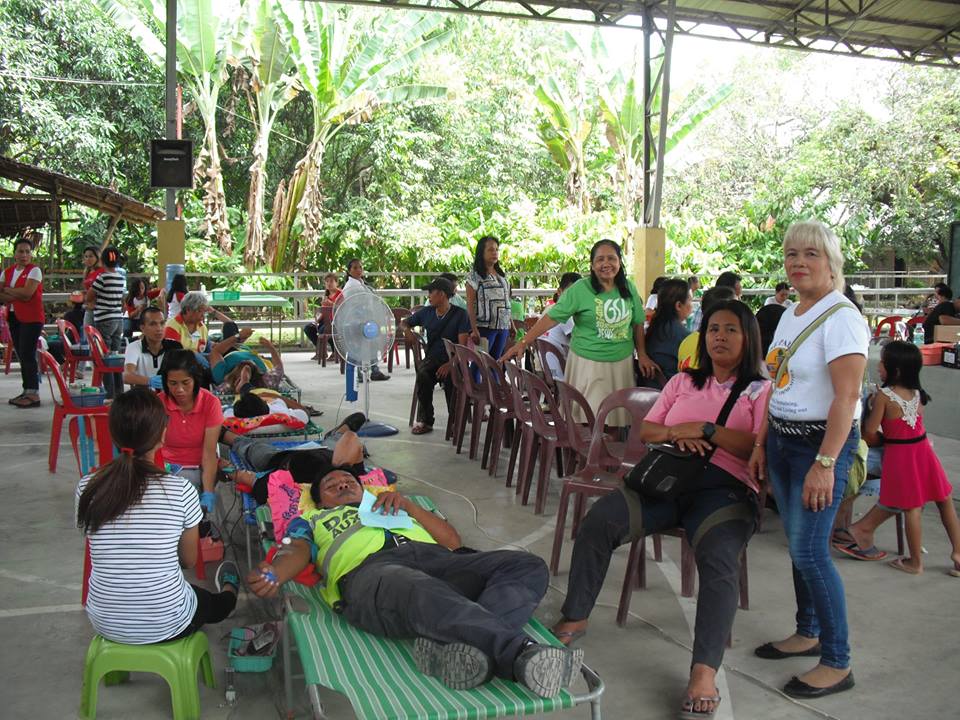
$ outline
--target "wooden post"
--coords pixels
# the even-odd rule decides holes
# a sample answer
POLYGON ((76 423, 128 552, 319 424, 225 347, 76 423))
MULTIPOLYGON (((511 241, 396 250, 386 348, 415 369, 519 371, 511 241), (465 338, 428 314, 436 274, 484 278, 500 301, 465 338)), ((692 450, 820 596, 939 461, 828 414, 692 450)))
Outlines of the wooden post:
POLYGON ((53 248, 55 244, 56 249, 57 267, 63 267, 62 252, 61 211, 59 192, 60 188, 59 183, 55 183, 53 191, 52 200, 54 207, 54 214, 53 233, 51 239, 51 266, 54 255, 53 248))
POLYGON ((122 216, 122 209, 112 216, 103 241, 101 245, 101 251, 108 245, 109 245, 113 234, 122 216))

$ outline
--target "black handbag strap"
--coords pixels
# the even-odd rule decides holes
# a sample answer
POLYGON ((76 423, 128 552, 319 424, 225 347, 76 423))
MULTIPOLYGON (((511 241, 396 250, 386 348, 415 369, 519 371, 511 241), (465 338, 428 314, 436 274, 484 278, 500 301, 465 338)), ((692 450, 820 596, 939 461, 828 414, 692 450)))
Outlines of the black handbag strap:
MULTIPOLYGON (((721 409, 714 424, 723 428, 736 402, 748 384, 737 379, 731 389, 727 399, 721 409)), ((709 461, 717 448, 715 444, 711 442, 711 450, 704 457, 705 466, 709 461)))
POLYGON ((736 402, 748 384, 742 382, 738 379, 734 384, 727 399, 722 407, 720 412, 716 419, 715 424, 719 426, 724 426, 736 402))

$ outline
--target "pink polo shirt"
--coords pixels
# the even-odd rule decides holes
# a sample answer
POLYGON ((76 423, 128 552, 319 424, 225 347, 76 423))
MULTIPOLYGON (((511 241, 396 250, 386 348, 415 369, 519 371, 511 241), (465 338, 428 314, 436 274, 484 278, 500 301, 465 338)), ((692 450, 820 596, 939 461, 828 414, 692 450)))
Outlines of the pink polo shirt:
POLYGON ((202 460, 204 431, 208 428, 221 426, 223 419, 220 402, 211 392, 201 388, 195 400, 193 409, 188 413, 181 411, 174 399, 161 392, 159 396, 163 403, 169 418, 163 449, 163 457, 165 461, 188 467, 200 466, 202 460))
MULTIPOLYGON (((689 373, 681 372, 670 379, 662 391, 657 401, 644 419, 650 422, 667 426, 671 426, 687 422, 714 422, 719 414, 733 385, 733 379, 721 384, 712 377, 707 380, 702 390, 697 390, 689 373)), ((757 433, 760 427, 770 385, 768 380, 752 382, 741 394, 734 405, 725 426, 731 429, 757 433)), ((712 456, 710 462, 729 473, 756 491, 760 489, 748 478, 747 461, 738 458, 719 447, 712 456)))

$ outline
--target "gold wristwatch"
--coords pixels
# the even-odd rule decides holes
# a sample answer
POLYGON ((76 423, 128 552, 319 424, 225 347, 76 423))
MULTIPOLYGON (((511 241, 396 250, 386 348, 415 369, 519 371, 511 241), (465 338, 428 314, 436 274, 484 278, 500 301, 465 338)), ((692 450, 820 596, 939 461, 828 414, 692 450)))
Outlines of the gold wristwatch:
POLYGON ((817 454, 815 459, 822 467, 826 469, 830 469, 834 467, 836 460, 835 458, 830 456, 821 454, 817 454))

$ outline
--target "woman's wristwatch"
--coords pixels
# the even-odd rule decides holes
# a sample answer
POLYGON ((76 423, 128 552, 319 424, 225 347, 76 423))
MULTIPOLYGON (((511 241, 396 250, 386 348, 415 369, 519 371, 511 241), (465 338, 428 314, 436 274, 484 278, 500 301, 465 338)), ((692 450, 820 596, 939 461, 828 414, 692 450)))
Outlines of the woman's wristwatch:
POLYGON ((702 427, 702 431, 703 439, 710 441, 716 431, 716 427, 715 423, 711 422, 704 422, 702 427))
POLYGON ((815 460, 819 465, 825 469, 831 469, 835 466, 836 458, 822 454, 816 454, 815 460))

